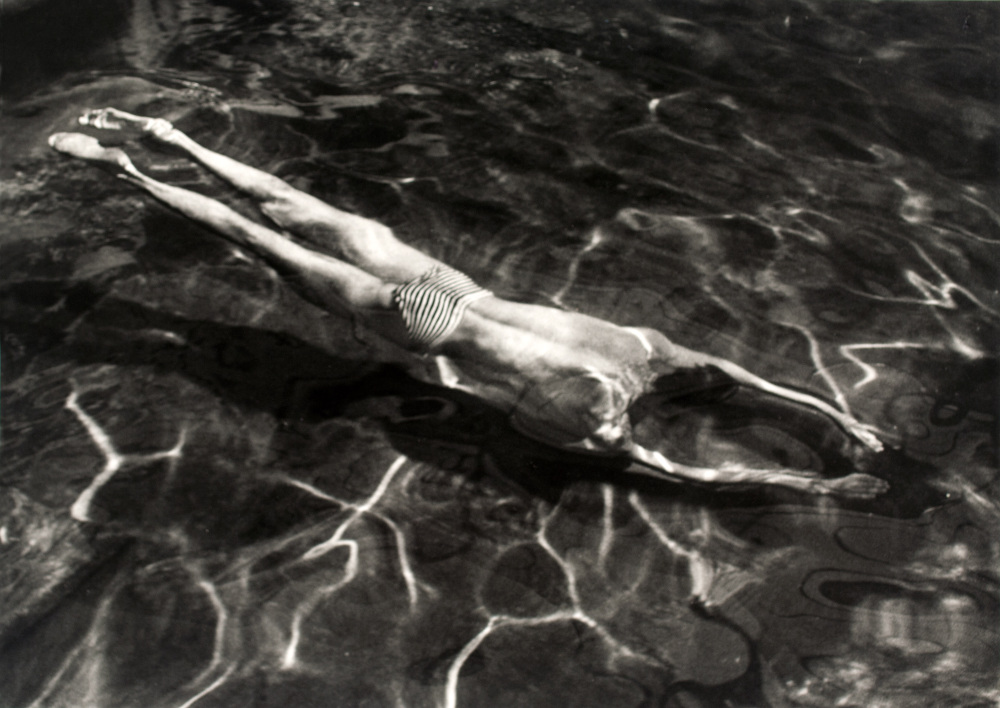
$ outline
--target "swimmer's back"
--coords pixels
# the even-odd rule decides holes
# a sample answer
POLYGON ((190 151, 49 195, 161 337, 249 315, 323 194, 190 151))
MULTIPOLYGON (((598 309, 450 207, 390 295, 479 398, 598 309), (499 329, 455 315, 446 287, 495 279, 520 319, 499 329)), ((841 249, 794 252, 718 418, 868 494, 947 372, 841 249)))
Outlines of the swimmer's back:
POLYGON ((651 352, 650 338, 667 339, 654 330, 625 328, 589 315, 536 305, 513 302, 494 297, 477 301, 468 309, 471 316, 469 325, 475 336, 491 338, 491 334, 501 334, 509 339, 505 342, 496 342, 496 346, 502 348, 515 348, 519 346, 530 351, 542 347, 565 349, 571 356, 580 355, 588 359, 598 356, 611 366, 628 368, 645 365, 651 352))
POLYGON ((627 410, 654 377, 649 358, 661 339, 669 345, 666 338, 652 330, 631 330, 583 314, 486 298, 471 305, 452 343, 457 361, 472 365, 465 369, 475 381, 472 385, 482 397, 510 411, 512 423, 524 433, 556 446, 607 451, 620 449, 631 441, 627 410))

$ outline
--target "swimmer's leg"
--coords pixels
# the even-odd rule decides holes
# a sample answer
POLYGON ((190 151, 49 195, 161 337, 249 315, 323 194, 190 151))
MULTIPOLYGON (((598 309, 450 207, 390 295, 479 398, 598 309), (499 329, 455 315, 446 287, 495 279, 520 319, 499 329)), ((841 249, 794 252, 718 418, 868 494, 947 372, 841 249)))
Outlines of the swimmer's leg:
POLYGON ((717 469, 692 467, 671 461, 658 452, 633 444, 628 451, 630 458, 638 464, 629 469, 634 472, 668 480, 688 479, 704 483, 727 484, 761 484, 782 486, 815 494, 829 494, 848 498, 869 499, 887 490, 889 485, 883 480, 866 474, 858 473, 839 478, 825 479, 810 473, 791 470, 771 470, 747 468, 740 465, 728 465, 717 469))
POLYGON ((399 241, 389 228, 373 220, 345 212, 294 188, 282 179, 206 148, 175 128, 165 120, 136 116, 111 108, 87 111, 80 119, 81 123, 104 129, 132 128, 183 151, 238 189, 258 201, 262 211, 282 228, 302 237, 318 248, 339 256, 387 282, 400 283, 415 279, 441 263, 437 260, 399 241))
POLYGON ((342 311, 346 307, 352 311, 391 309, 393 286, 354 266, 327 255, 305 248, 276 232, 250 220, 218 201, 191 191, 159 182, 141 173, 121 149, 104 147, 93 137, 75 133, 57 133, 49 138, 50 145, 62 153, 115 169, 119 177, 140 188, 187 217, 216 231, 229 240, 252 251, 280 272, 291 287, 313 304, 330 311, 342 311))

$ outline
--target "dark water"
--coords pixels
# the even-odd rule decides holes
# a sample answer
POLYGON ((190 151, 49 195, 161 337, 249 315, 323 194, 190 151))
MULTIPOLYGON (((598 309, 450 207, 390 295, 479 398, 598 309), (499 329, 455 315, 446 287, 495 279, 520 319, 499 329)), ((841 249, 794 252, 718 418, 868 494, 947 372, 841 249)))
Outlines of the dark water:
MULTIPOLYGON (((123 0, 17 6, 3 17, 2 458, 0 517, 0 706, 672 706, 991 706, 998 694, 998 528, 997 439, 1000 212, 998 196, 998 6, 991 3, 895 4, 439 1, 259 2, 123 0), (619 323, 657 327, 681 343, 733 359, 760 375, 825 397, 882 429, 886 452, 861 456, 826 419, 746 391, 695 393, 647 416, 639 428, 678 461, 786 465, 833 476, 861 468, 893 485, 876 501, 847 503, 775 489, 712 489, 635 480, 601 460, 556 453, 518 436, 492 408, 407 375, 398 356, 354 332, 348 320, 307 307, 266 268, 102 172, 51 153, 44 138, 72 127, 82 110, 108 105, 167 118, 210 147, 273 172, 334 204, 385 221, 402 236, 508 297, 578 309, 619 323)), ((147 173, 250 209, 213 178, 175 154, 130 142, 127 150, 147 173)))

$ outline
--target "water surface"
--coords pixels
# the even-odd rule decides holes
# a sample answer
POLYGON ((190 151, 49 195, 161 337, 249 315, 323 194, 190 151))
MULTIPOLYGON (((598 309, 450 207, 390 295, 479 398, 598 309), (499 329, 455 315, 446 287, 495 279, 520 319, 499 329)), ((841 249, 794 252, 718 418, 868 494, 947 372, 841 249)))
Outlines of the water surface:
MULTIPOLYGON (((997 701, 997 439, 1000 212, 997 190, 998 7, 989 3, 619 2, 255 2, 123 0, 20 8, 4 20, 2 263, 3 494, 0 498, 0 704, 14 706, 992 706, 997 701), (627 325, 657 327, 682 344, 726 357, 767 378, 820 395, 882 429, 887 451, 862 455, 823 417, 748 391, 714 387, 644 412, 637 432, 676 459, 699 465, 786 465, 834 477, 859 469, 890 481, 891 491, 871 502, 844 502, 775 489, 713 489, 632 478, 607 461, 555 452, 517 435, 497 410, 406 373, 412 362, 354 329, 348 318, 306 306, 266 267, 97 169, 56 156, 44 141, 89 108, 108 106, 167 118, 208 146, 269 171, 342 208, 368 215, 507 298, 571 308, 627 325)), ((253 207, 179 155, 133 141, 124 146, 147 174, 224 200, 250 215, 253 207)))

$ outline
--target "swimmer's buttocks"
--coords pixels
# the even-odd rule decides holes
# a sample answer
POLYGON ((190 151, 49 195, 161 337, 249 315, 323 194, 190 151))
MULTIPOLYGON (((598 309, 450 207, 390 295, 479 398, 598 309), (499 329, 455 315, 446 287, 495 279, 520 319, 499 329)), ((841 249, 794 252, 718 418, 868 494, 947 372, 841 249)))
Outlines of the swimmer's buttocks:
POLYGON ((445 266, 436 266, 423 275, 400 286, 393 292, 393 300, 403 318, 413 346, 419 349, 429 349, 453 332, 458 326, 467 307, 477 300, 492 296, 491 292, 482 288, 466 275, 445 266))

